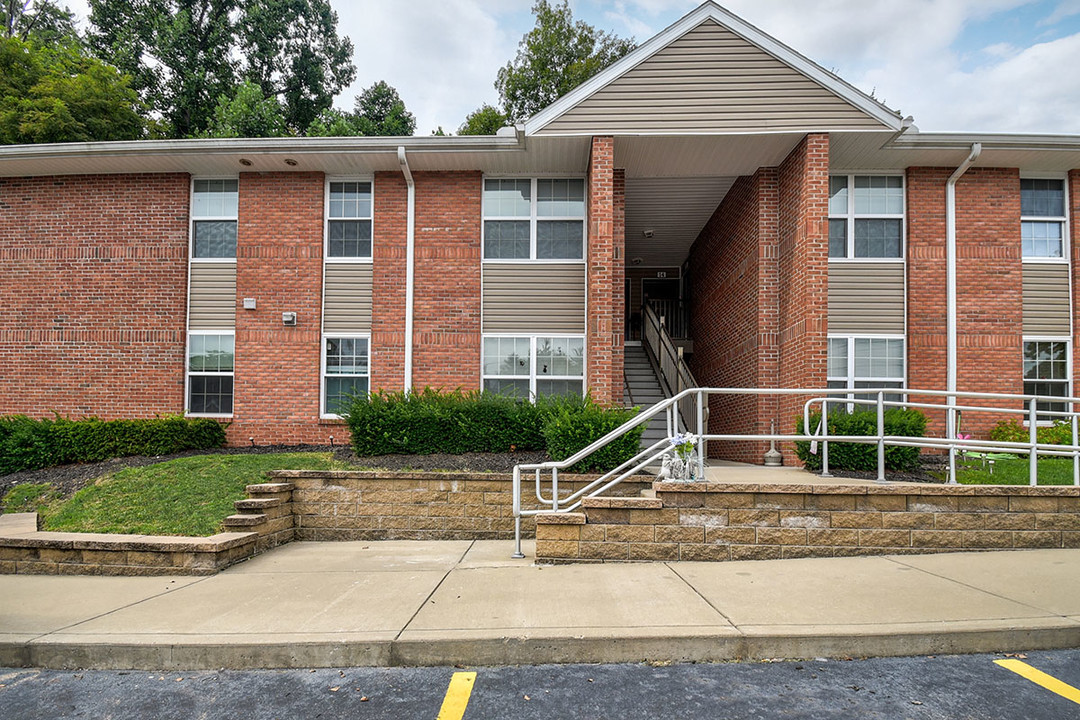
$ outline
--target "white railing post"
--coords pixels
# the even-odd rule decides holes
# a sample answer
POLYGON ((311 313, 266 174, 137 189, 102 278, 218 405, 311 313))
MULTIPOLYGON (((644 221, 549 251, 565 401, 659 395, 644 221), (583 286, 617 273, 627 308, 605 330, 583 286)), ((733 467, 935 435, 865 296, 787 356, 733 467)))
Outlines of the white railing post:
POLYGON ((704 442, 703 437, 706 432, 704 417, 704 393, 700 388, 696 394, 697 400, 696 414, 697 414, 697 448, 698 480, 705 480, 704 465, 704 442))
POLYGON ((877 425, 878 445, 877 450, 878 476, 877 480, 883 482, 885 479, 885 452, 884 429, 884 408, 883 391, 879 390, 877 393, 877 425))
POLYGON ((1080 450, 1077 450, 1078 442, 1078 420, 1075 409, 1075 404, 1070 402, 1071 422, 1071 426, 1072 444, 1074 448, 1073 455, 1073 484, 1080 487, 1080 450))
POLYGON ((1031 445, 1029 457, 1029 484, 1033 486, 1037 485, 1038 474, 1037 469, 1038 454, 1036 446, 1037 444, 1037 400, 1033 397, 1029 403, 1029 440, 1031 445))
MULTIPOLYGON (((821 477, 832 477, 829 471, 829 460, 828 451, 829 445, 827 439, 829 435, 828 420, 828 407, 830 403, 828 397, 822 401, 821 426, 823 430, 823 435, 822 446, 822 470, 821 477)), ((807 433, 810 434, 810 428, 807 428, 807 433)))
POLYGON ((513 472, 513 496, 512 501, 515 524, 515 549, 512 558, 519 559, 525 558, 521 548, 521 485, 520 466, 515 465, 513 472))
POLYGON ((949 441, 949 477, 948 484, 957 484, 956 457, 956 419, 955 396, 951 395, 948 398, 947 421, 947 434, 949 441))
POLYGON ((559 508, 558 476, 558 468, 552 468, 552 507, 553 511, 558 512, 559 508))

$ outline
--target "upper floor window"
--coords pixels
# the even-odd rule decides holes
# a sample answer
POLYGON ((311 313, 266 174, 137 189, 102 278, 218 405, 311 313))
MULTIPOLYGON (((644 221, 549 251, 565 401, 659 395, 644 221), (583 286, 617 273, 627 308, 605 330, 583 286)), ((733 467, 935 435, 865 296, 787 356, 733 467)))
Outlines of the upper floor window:
POLYGON ((579 260, 584 258, 585 219, 585 183, 583 179, 486 179, 484 183, 483 206, 484 258, 490 260, 579 260))
POLYGON ((829 219, 829 258, 854 258, 899 259, 903 257, 904 203, 904 182, 901 176, 850 176, 830 176, 829 219))
POLYGON ((333 181, 329 183, 327 213, 327 258, 352 259, 370 259, 372 255, 372 183, 365 181, 333 181))
POLYGON ((238 181, 234 179, 194 179, 192 189, 192 257, 198 259, 236 259, 238 202, 238 181))
POLYGON ((1020 182, 1021 196, 1021 229, 1022 253, 1024 258, 1064 258, 1064 239, 1066 218, 1064 181, 1059 179, 1036 179, 1022 178, 1020 182))

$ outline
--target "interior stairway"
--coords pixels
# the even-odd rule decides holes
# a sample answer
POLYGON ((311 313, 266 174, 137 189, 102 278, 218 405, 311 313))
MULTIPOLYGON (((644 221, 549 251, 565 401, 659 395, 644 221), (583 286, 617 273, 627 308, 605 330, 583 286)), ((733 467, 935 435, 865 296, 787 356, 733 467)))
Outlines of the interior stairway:
MULTIPOLYGON (((638 406, 644 409, 664 400, 667 396, 643 346, 628 346, 624 348, 625 353, 624 366, 624 404, 628 407, 638 406)), ((660 416, 648 422, 640 444, 643 449, 655 443, 666 436, 666 430, 664 418, 660 416)))

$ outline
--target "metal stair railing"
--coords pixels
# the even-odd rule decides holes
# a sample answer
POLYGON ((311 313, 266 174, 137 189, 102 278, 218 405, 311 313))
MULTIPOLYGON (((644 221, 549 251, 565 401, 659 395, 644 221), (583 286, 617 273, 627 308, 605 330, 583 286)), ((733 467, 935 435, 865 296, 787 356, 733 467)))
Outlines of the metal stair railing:
POLYGON ((562 461, 516 465, 513 471, 513 514, 515 522, 515 558, 524 557, 521 551, 521 518, 549 512, 564 513, 579 508, 584 498, 599 496, 663 457, 672 447, 671 439, 679 433, 681 404, 688 399, 692 404, 696 430, 694 457, 698 478, 704 478, 704 457, 706 441, 810 442, 814 453, 816 443, 821 445, 823 475, 828 476, 828 444, 835 442, 877 445, 878 480, 885 482, 885 449, 889 446, 946 450, 949 455, 949 483, 956 483, 956 454, 966 452, 1028 454, 1030 485, 1038 484, 1037 460, 1041 455, 1072 458, 1073 484, 1080 487, 1080 397, 1020 395, 1016 394, 932 391, 907 388, 899 391, 909 397, 923 397, 926 401, 888 400, 898 394, 898 388, 859 388, 857 393, 835 389, 690 388, 683 390, 648 409, 562 461), (803 405, 804 434, 755 433, 751 434, 708 434, 705 413, 709 397, 717 395, 808 396, 803 405), (638 452, 634 456, 571 493, 562 496, 559 489, 559 474, 641 425, 662 414, 666 421, 667 437, 638 452), (957 419, 960 412, 983 412, 995 415, 1018 415, 1026 417, 1030 434, 1027 442, 980 440, 957 436, 957 419), (947 419, 945 437, 886 436, 883 411, 890 407, 918 408, 945 411, 947 419), (872 435, 834 435, 828 432, 828 407, 841 404, 871 406, 876 409, 876 433, 872 435), (1038 443, 1038 425, 1045 417, 1070 423, 1072 444, 1038 443), (536 498, 544 509, 522 508, 522 472, 533 472, 536 498), (957 404, 958 398, 1022 402, 1024 407, 995 405, 957 404), (818 427, 811 431, 812 409, 819 404, 822 409, 818 427), (1044 403, 1066 404, 1068 411, 1039 409, 1044 403), (550 473, 550 495, 544 496, 543 473, 550 473))
MULTIPOLYGON (((667 330, 666 317, 658 314, 652 305, 646 304, 642 309, 642 345, 658 369, 665 394, 669 397, 680 394, 685 389, 699 387, 684 359, 681 349, 675 345, 667 330)), ((679 404, 679 413, 686 427, 692 426, 694 421, 694 400, 689 396, 679 404)), ((705 410, 706 427, 708 419, 708 406, 705 410)))

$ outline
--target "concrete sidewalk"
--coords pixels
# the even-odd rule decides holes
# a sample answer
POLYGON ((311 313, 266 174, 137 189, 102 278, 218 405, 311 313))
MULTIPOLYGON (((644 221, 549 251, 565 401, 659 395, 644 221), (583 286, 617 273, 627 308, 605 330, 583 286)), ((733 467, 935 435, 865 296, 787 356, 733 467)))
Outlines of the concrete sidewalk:
POLYGON ((720 563, 645 563, 545 566, 510 559, 510 541, 385 542, 293 543, 206 578, 134 577, 0 576, 0 667, 183 669, 591 662, 678 661, 980 652, 1080 646, 1080 549, 720 563))

